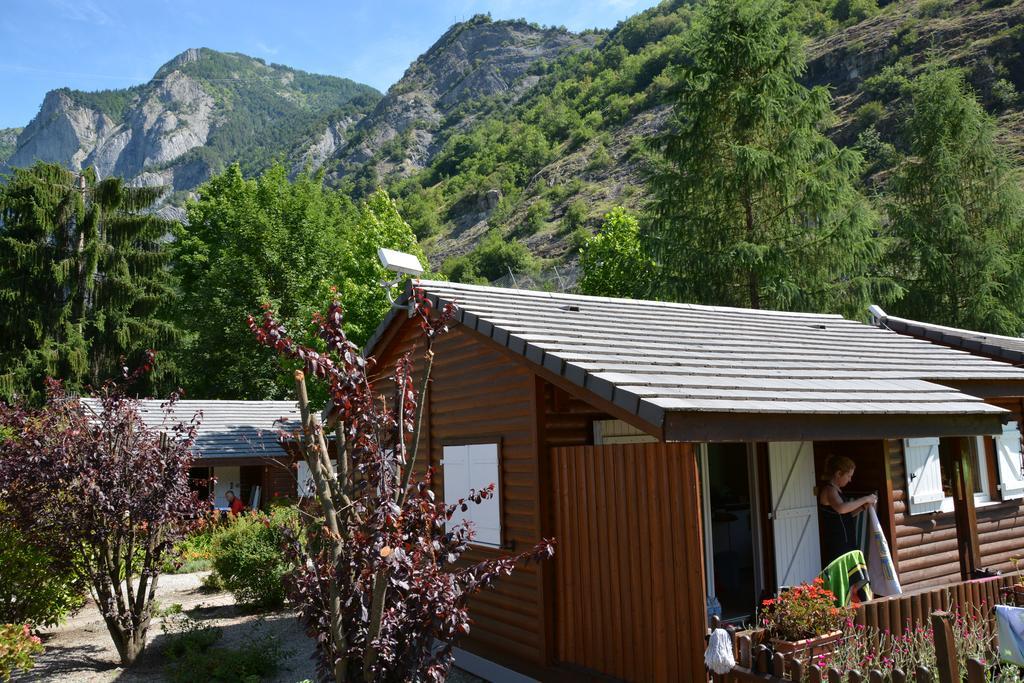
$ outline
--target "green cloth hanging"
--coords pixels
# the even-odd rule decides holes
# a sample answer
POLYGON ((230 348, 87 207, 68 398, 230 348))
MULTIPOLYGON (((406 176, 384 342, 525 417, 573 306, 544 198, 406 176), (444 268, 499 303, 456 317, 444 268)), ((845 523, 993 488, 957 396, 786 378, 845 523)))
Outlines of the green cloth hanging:
POLYGON ((860 602, 874 598, 870 586, 864 553, 860 550, 854 550, 838 557, 825 568, 819 576, 824 580, 825 587, 834 593, 836 597, 836 605, 842 607, 848 606, 853 602, 860 602))

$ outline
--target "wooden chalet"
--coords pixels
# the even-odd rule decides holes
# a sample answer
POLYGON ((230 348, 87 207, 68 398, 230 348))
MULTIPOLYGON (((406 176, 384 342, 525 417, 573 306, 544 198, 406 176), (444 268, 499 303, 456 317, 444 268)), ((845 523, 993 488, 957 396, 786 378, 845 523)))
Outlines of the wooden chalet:
MULTIPOLYGON (((196 412, 202 413, 201 425, 193 448, 194 461, 190 476, 202 497, 218 508, 229 507, 225 495, 230 489, 249 507, 263 507, 274 497, 296 498, 304 489, 296 480, 302 477, 303 462, 296 470, 296 455, 285 450, 279 443, 278 432, 285 427, 285 421, 293 427, 299 424, 299 412, 296 401, 180 400, 174 404, 169 420, 162 407, 164 400, 138 400, 139 413, 147 425, 157 430, 169 428, 175 421, 188 422, 196 412), (207 483, 211 478, 216 480, 212 490, 207 483)), ((98 410, 98 400, 83 399, 84 404, 98 410)))
MULTIPOLYGON (((494 481, 499 495, 468 512, 480 532, 471 555, 479 557, 527 548, 543 536, 557 538, 555 560, 521 569, 472 601, 473 628, 458 663, 491 680, 576 680, 675 681, 705 680, 702 657, 709 614, 738 619, 751 614, 760 595, 816 576, 821 567, 815 484, 825 458, 832 453, 849 456, 859 465, 848 491, 879 492, 879 511, 907 591, 962 581, 981 567, 1008 569, 1010 556, 1024 546, 1019 433, 1008 427, 1019 423, 1024 369, 837 316, 752 310, 534 292, 427 281, 419 283, 437 308, 450 301, 459 305, 458 322, 437 344, 423 430, 439 491, 449 498, 494 481), (996 464, 1002 452, 1017 458, 1017 470, 996 464)), ((417 323, 396 307, 366 346, 385 378, 397 357, 422 342, 417 323)))

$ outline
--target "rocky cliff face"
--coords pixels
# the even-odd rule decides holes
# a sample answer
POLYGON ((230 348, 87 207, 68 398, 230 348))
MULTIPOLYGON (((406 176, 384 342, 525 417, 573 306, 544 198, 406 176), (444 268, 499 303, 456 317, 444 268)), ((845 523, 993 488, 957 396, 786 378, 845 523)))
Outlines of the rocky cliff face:
POLYGON ((46 96, 40 112, 18 137, 16 150, 7 162, 12 166, 27 166, 38 160, 60 163, 76 170, 92 165, 101 177, 115 175, 134 179, 150 168, 171 163, 193 149, 207 143, 216 102, 196 81, 179 72, 172 72, 137 100, 121 122, 116 122, 101 111, 81 104, 65 91, 53 91, 46 96))
POLYGON ((59 163, 76 170, 93 165, 100 177, 118 175, 138 185, 162 185, 177 191, 193 189, 225 164, 238 160, 252 170, 291 147, 290 134, 296 140, 320 121, 339 111, 340 131, 362 116, 379 98, 377 91, 345 79, 313 75, 239 55, 220 53, 206 49, 190 49, 163 65, 151 82, 128 90, 85 93, 63 89, 47 93, 39 113, 17 137, 15 148, 6 163, 10 166, 28 166, 38 160, 59 163))
POLYGON ((566 52, 593 45, 596 41, 595 36, 574 34, 563 29, 541 27, 521 21, 492 21, 483 15, 453 26, 425 53, 412 63, 403 76, 368 115, 348 133, 349 144, 336 146, 331 162, 335 170, 329 177, 336 179, 352 172, 369 173, 378 177, 409 174, 426 166, 436 151, 434 143, 440 128, 446 125, 448 117, 459 105, 502 93, 521 94, 536 82, 536 77, 529 75, 530 67, 540 60, 554 60, 566 52))
POLYGON ((0 128, 0 167, 15 150, 18 136, 22 130, 21 128, 0 128))

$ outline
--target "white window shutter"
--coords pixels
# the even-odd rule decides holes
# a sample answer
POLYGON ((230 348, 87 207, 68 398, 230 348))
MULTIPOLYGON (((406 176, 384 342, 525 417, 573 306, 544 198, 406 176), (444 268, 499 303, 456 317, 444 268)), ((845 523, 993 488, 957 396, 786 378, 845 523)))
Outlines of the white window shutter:
POLYGON ((309 466, 303 459, 298 462, 297 475, 297 496, 301 498, 313 496, 315 492, 312 476, 309 466))
POLYGON ((1018 422, 1011 422, 1003 426, 1002 435, 995 437, 996 454, 998 463, 1001 496, 1003 500, 1010 500, 1024 498, 1024 472, 1022 472, 1021 437, 1018 422))
POLYGON ((908 509, 910 515, 936 512, 941 509, 944 497, 940 465, 939 438, 917 438, 904 440, 904 448, 907 482, 907 499, 908 509))
MULTIPOLYGON (((469 494, 470 485, 468 451, 468 446, 445 446, 443 450, 443 461, 444 500, 447 505, 455 505, 460 498, 464 498, 469 494)), ((459 509, 455 510, 449 522, 449 528, 453 529, 465 519, 472 519, 472 503, 470 503, 468 511, 464 512, 459 509)))
POLYGON ((482 501, 479 505, 473 504, 471 508, 476 534, 473 542, 494 546, 501 546, 501 527, 498 450, 497 444, 468 445, 469 472, 470 476, 469 487, 479 491, 494 483, 493 496, 482 501))

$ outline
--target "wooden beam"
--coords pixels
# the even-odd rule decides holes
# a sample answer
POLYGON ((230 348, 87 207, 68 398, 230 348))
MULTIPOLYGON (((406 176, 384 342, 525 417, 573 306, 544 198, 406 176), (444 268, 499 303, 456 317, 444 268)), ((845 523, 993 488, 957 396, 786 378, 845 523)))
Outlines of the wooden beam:
POLYGON ((974 496, 974 485, 972 469, 969 465, 969 460, 972 456, 969 441, 965 438, 949 439, 949 460, 953 465, 954 512, 956 523, 961 578, 965 581, 971 579, 974 573, 981 565, 981 555, 977 524, 977 517, 974 496))
POLYGON ((791 413, 784 414, 756 413, 670 412, 666 414, 664 433, 666 441, 695 442, 854 440, 938 436, 959 436, 997 433, 1000 429, 999 417, 992 415, 911 415, 819 414, 791 413))

